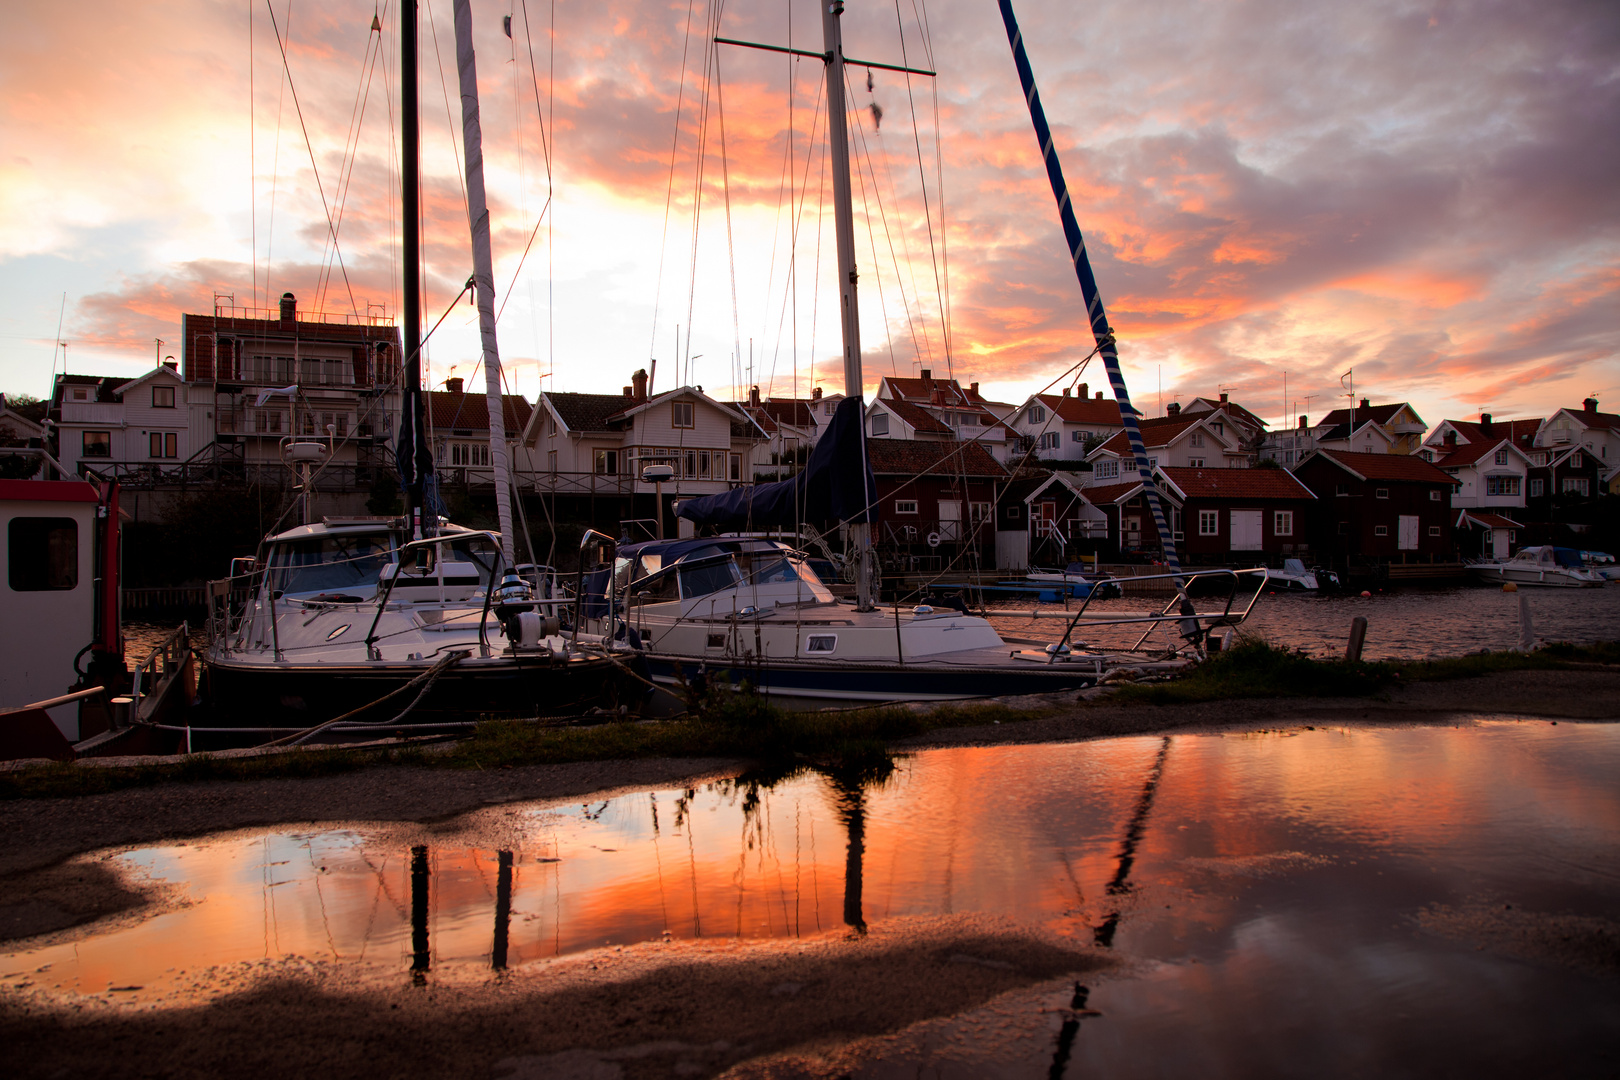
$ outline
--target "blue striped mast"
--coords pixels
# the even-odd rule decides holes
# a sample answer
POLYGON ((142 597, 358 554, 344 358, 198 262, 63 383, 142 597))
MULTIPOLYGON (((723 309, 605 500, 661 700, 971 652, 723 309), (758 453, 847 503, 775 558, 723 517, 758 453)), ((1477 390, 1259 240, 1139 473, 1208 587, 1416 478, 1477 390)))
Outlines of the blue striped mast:
POLYGON ((1082 292, 1098 352, 1104 364, 1114 396, 1120 410, 1122 422, 1161 541, 1165 559, 1172 572, 1179 576, 1181 569, 1173 535, 1164 511, 1142 436, 1120 367, 1114 333, 1109 325, 1060 164, 1019 28, 1010 0, 998 0, 1021 83, 1057 205, 1069 252, 1082 292))

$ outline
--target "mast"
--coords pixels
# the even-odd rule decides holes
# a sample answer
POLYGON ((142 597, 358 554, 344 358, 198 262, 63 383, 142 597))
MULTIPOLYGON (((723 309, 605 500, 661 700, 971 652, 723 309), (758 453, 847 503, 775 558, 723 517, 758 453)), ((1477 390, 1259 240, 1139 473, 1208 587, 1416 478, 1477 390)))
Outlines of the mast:
POLYGON ((396 458, 405 486, 406 527, 410 526, 413 512, 423 507, 426 476, 432 471, 432 460, 428 452, 421 394, 420 239, 420 210, 419 177, 420 139, 418 112, 417 34, 418 25, 416 0, 402 0, 401 21, 402 207, 403 256, 402 339, 403 350, 401 427, 396 458))
MULTIPOLYGON (((864 400, 858 317, 857 283, 844 76, 845 60, 842 49, 840 20, 844 0, 830 0, 821 8, 824 33, 829 130, 835 203, 835 225, 846 396, 864 400)), ((873 591, 871 525, 863 522, 850 524, 850 540, 855 552, 857 611, 874 610, 873 591)), ((864 456, 864 416, 860 428, 864 456)), ((868 510, 874 493, 867 492, 868 510)))
POLYGON ((462 110, 469 220, 472 241, 476 295, 486 386, 490 448, 503 557, 509 570, 515 564, 510 489, 510 467, 505 432, 500 360, 496 333, 490 223, 485 190, 477 77, 469 0, 454 0, 453 9, 462 110))

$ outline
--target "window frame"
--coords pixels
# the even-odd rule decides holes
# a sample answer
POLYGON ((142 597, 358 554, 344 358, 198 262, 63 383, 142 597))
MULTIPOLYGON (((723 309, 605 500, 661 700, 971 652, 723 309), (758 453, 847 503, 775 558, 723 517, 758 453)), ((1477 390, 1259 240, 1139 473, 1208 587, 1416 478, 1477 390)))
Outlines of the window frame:
POLYGON ((175 387, 168 385, 155 385, 151 387, 152 395, 151 407, 173 409, 177 407, 176 402, 175 387), (167 401, 159 401, 162 396, 167 396, 167 401))
POLYGON ((81 458, 110 458, 112 454, 110 430, 83 430, 81 434, 81 458), (100 437, 92 442, 92 436, 100 437), (103 449, 92 449, 93 445, 103 449))
POLYGON ((885 412, 875 412, 871 418, 871 436, 876 437, 888 436, 889 432, 889 415, 885 412))
POLYGON ((1277 537, 1292 537, 1294 533, 1294 510, 1275 510, 1273 514, 1273 535, 1277 537))
POLYGON ((1218 510, 1208 509, 1202 509, 1198 510, 1199 518, 1199 536, 1219 536, 1219 526, 1220 514, 1218 510))
POLYGON ((905 500, 898 499, 894 501, 894 513, 897 515, 919 515, 919 501, 915 499, 905 500))
POLYGON ((695 428, 695 402, 689 401, 677 401, 671 403, 671 428, 682 430, 690 430, 695 428), (681 422, 684 414, 685 422, 681 422))
POLYGON ((63 592, 76 590, 79 583, 79 522, 71 517, 30 515, 13 517, 7 524, 7 584, 11 592, 63 592), (59 548, 60 541, 57 537, 64 529, 70 534, 65 552, 59 548), (38 535, 26 535, 31 531, 38 535))
POLYGON ((1374 536, 1386 538, 1389 536, 1389 526, 1380 524, 1374 526, 1374 536))

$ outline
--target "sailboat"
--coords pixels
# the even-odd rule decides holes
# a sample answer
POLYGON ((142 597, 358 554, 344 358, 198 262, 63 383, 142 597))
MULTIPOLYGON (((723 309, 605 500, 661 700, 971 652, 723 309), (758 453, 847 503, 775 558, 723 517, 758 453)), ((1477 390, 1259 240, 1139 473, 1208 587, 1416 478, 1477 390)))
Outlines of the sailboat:
MULTIPOLYGON (((225 723, 257 725, 269 717, 360 728, 373 725, 465 723, 487 716, 573 715, 591 708, 638 705, 643 694, 624 663, 599 642, 561 631, 562 603, 537 597, 533 585, 515 574, 511 526, 511 484, 503 421, 489 228, 469 0, 454 3, 475 287, 490 405, 490 454, 493 465, 500 531, 464 529, 433 512, 433 459, 427 452, 421 385, 417 166, 416 5, 407 0, 402 10, 405 396, 398 454, 407 497, 403 518, 307 518, 320 444, 289 443, 285 456, 301 467, 306 521, 265 539, 257 557, 233 565, 233 577, 210 584, 211 640, 206 659, 212 694, 225 723)), ((588 533, 580 558, 603 551, 588 533)))
MULTIPOLYGON (((1042 613, 1068 622, 1059 640, 1009 643, 984 618, 939 602, 881 609, 871 539, 875 486, 866 449, 846 107, 840 0, 822 6, 825 53, 785 50, 825 61, 846 394, 801 473, 790 479, 685 501, 677 512, 699 529, 732 534, 620 546, 613 576, 601 575, 591 602, 607 613, 594 627, 610 638, 618 613, 638 634, 654 680, 669 685, 715 676, 750 684, 792 708, 867 702, 967 699, 1087 688, 1123 665, 1143 674, 1174 672, 1198 660, 1210 629, 1242 622, 1259 593, 1238 588, 1244 572, 1221 570, 1197 575, 1169 574, 1182 589, 1165 609, 1123 613, 1090 611, 1094 589, 1076 611, 1042 613), (840 601, 817 575, 809 554, 786 542, 760 537, 760 530, 794 531, 814 522, 847 531, 856 596, 853 605, 840 601), (1080 627, 1138 627, 1143 634, 1130 650, 1091 649, 1074 638, 1080 627), (1221 606, 1199 612, 1184 590, 1198 577, 1215 579, 1211 593, 1225 596, 1221 606), (1172 644, 1148 643, 1160 628, 1171 629, 1172 644)), ((1119 380, 1115 395, 1128 403, 1119 380)))

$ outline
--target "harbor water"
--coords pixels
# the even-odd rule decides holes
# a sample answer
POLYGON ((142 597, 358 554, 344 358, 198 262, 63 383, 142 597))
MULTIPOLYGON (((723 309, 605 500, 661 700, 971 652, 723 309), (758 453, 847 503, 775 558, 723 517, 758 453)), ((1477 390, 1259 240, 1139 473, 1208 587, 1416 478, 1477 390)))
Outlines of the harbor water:
MULTIPOLYGON (((1012 919, 1057 943, 1122 961, 1088 977, 1086 1013, 1063 1047, 1069 1075, 1456 1075, 1591 1072, 1620 1041, 1620 727, 1525 720, 1395 729, 1299 727, 1262 733, 1121 738, 1074 744, 937 749, 906 757, 887 778, 863 784, 813 772, 502 810, 502 851, 456 841, 412 848, 384 826, 260 830, 112 853, 112 862, 170 896, 151 917, 0 957, 3 991, 183 1006, 207 994, 217 975, 297 957, 381 979, 480 979, 567 953, 657 940, 800 938, 970 911, 1012 919)), ((1006 1062, 1052 1056, 1051 1033, 1013 1026, 973 1052, 1006 1062)))

